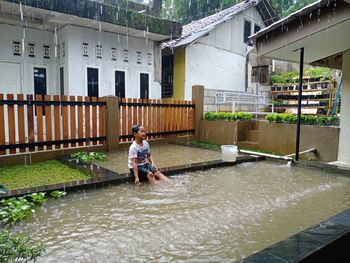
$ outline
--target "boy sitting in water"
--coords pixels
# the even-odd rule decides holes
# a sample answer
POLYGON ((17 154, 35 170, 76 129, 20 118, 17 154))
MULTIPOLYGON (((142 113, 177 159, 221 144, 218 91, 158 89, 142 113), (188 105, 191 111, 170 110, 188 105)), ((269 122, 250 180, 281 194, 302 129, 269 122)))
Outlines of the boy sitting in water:
POLYGON ((139 125, 132 125, 132 131, 134 138, 134 140, 129 149, 128 162, 128 166, 131 172, 131 174, 135 176, 135 184, 139 185, 141 181, 145 181, 148 180, 151 184, 155 183, 157 179, 170 182, 171 181, 156 168, 155 163, 150 151, 150 147, 148 143, 145 139, 146 139, 146 135, 145 128, 139 125))

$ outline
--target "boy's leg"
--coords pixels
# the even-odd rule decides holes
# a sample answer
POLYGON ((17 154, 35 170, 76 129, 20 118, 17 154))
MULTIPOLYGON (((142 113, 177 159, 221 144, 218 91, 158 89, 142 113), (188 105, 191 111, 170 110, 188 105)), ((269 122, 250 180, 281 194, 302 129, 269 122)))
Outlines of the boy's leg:
POLYGON ((148 180, 150 184, 155 184, 156 182, 155 175, 151 172, 150 171, 147 175, 148 180))
POLYGON ((158 171, 154 174, 157 179, 168 182, 171 182, 170 179, 169 179, 163 174, 159 171, 158 171))

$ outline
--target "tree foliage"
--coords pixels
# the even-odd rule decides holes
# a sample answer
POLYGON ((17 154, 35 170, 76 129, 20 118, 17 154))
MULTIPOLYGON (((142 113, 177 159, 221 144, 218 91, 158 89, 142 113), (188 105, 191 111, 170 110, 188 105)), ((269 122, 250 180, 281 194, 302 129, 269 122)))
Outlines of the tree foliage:
MULTIPOLYGON (((197 20, 215 13, 238 3, 242 0, 163 0, 163 14, 165 18, 181 22, 181 23, 186 24, 194 20, 197 20)), ((315 2, 317 0, 270 0, 274 6, 277 12, 280 17, 285 17, 291 13, 296 11, 311 3, 315 2)))

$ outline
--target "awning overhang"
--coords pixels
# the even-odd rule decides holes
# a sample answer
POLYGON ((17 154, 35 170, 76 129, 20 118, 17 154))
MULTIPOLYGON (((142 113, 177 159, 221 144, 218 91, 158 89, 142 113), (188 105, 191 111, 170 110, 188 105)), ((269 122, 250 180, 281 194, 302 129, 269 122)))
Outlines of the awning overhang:
POLYGON ((299 52, 292 52, 303 47, 305 51, 305 63, 320 66, 324 66, 332 68, 341 69, 342 65, 342 53, 350 48, 350 6, 349 1, 336 1, 319 1, 303 9, 259 32, 251 37, 255 42, 258 55, 274 59, 299 63, 299 52))
POLYGON ((7 0, 5 1, 0 1, 0 23, 22 26, 24 25, 28 28, 41 29, 52 31, 56 28, 58 29, 68 25, 73 25, 108 32, 122 34, 126 34, 134 37, 145 38, 146 33, 149 40, 158 41, 168 40, 171 36, 176 37, 181 35, 182 28, 181 24, 143 14, 136 11, 114 8, 116 7, 107 6, 86 0, 80 0, 79 2, 67 0, 54 1, 50 7, 43 1, 36 2, 32 1, 28 2, 23 2, 21 6, 17 0, 7 0), (23 12, 24 22, 21 21, 20 8, 23 12))

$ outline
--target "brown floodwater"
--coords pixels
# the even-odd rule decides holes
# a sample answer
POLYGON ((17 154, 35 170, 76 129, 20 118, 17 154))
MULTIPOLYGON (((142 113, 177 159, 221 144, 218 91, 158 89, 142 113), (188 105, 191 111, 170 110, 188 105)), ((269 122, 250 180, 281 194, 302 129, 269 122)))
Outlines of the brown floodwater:
POLYGON ((173 184, 157 183, 154 187, 147 184, 137 187, 132 184, 125 184, 96 189, 70 193, 62 200, 51 200, 36 210, 35 214, 15 227, 15 231, 22 231, 47 246, 47 254, 37 262, 203 262, 233 262, 251 254, 317 223, 345 209, 350 208, 350 178, 328 174, 323 172, 296 167, 289 168, 282 163, 267 162, 247 163, 235 166, 181 174, 171 177, 173 184))

